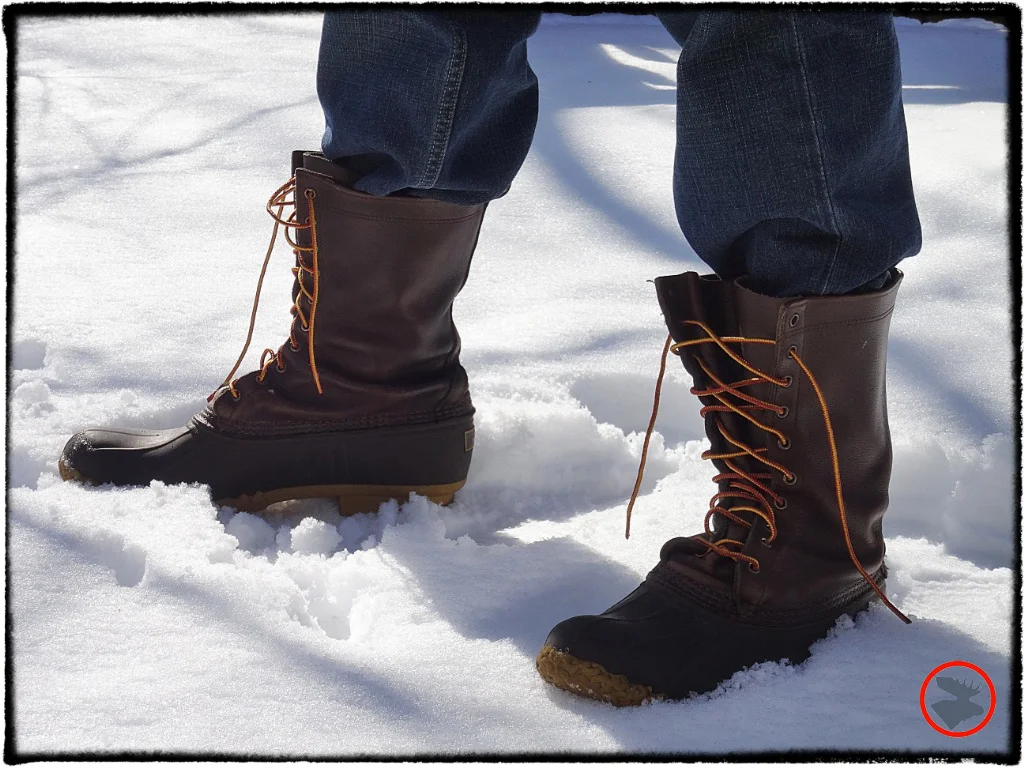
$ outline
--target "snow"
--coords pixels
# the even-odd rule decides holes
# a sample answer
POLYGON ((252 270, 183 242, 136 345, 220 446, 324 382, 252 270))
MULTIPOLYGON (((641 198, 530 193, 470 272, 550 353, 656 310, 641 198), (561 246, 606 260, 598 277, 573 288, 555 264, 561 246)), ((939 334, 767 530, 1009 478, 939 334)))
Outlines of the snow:
MULTIPOLYGON (((890 338, 889 403, 895 449, 892 507, 886 519, 892 599, 915 620, 907 627, 881 608, 839 626, 803 666, 761 664, 700 699, 621 710, 572 697, 541 682, 532 661, 550 627, 571 615, 602 610, 632 589, 654 563, 663 540, 699 529, 709 496, 711 468, 699 459, 704 431, 681 366, 671 368, 630 540, 622 534, 664 333, 650 278, 702 267, 677 230, 671 200, 675 45, 662 29, 641 17, 547 19, 529 47, 541 84, 541 113, 534 150, 508 196, 490 206, 471 277, 455 308, 477 405, 477 446, 470 482, 450 509, 419 499, 344 520, 323 500, 281 504, 260 516, 215 508, 201 487, 86 488, 58 481, 55 461, 68 435, 90 425, 176 427, 201 406, 238 354, 270 226, 262 206, 287 175, 290 149, 318 147, 322 121, 313 86, 320 17, 277 13, 264 15, 50 18, 18 22, 17 165, 8 506, 14 724, 19 751, 44 753, 110 751, 328 756, 530 752, 625 753, 836 749, 982 752, 1005 749, 1009 726, 1014 517, 1012 391, 1007 230, 1005 30, 986 24, 899 25, 913 168, 925 239, 924 253, 908 262, 890 338), (980 665, 995 680, 999 704, 990 725, 970 738, 950 739, 928 728, 917 706, 918 689, 932 667, 957 658, 980 665)), ((280 344, 288 321, 290 259, 279 251, 268 275, 249 370, 262 347, 280 344)))

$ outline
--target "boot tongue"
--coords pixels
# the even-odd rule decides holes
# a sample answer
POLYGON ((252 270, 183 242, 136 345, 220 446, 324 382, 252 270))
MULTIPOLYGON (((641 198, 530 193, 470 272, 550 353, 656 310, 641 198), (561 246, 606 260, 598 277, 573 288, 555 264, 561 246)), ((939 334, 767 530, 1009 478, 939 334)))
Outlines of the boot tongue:
MULTIPOLYGON (((773 342, 782 335, 779 325, 782 319, 781 312, 785 305, 786 299, 779 299, 760 294, 745 288, 742 278, 733 284, 734 305, 739 335, 749 338, 767 339, 773 342)), ((749 363, 764 372, 770 373, 775 365, 779 351, 774 344, 753 344, 747 343, 742 345, 741 356, 749 363)), ((773 385, 755 385, 761 387, 770 387, 773 385)))
MULTIPOLYGON (((701 328, 689 321, 701 321, 719 337, 734 336, 775 339, 779 300, 759 295, 713 276, 698 276, 695 272, 680 275, 658 278, 655 282, 661 307, 670 333, 675 342, 708 338, 701 328)), ((698 357, 723 384, 731 384, 753 377, 751 373, 734 361, 714 342, 683 348, 680 357, 699 390, 715 386, 698 363, 698 357)), ((714 454, 732 452, 738 449, 722 437, 717 425, 719 420, 734 438, 754 448, 764 445, 769 434, 734 412, 709 412, 705 418, 705 428, 714 454)), ((697 558, 692 555, 706 553, 706 548, 694 542, 677 539, 666 546, 663 555, 722 581, 731 582, 735 563, 731 559, 715 555, 697 558)), ((752 366, 765 373, 771 373, 775 365, 776 347, 771 344, 728 344, 730 349, 752 366)), ((712 522, 715 540, 726 538, 743 541, 748 534, 747 528, 720 515, 714 515, 712 522)), ((730 460, 745 472, 764 472, 763 464, 753 459, 742 457, 730 460)), ((761 399, 770 399, 773 384, 757 384, 739 390, 761 399)), ((745 500, 726 498, 718 503, 725 508, 743 504, 745 500)), ((716 459, 712 461, 720 473, 732 472, 723 460, 716 459)), ((765 411, 751 410, 750 415, 762 422, 769 415, 765 411)), ((703 405, 719 405, 717 398, 707 396, 700 398, 703 405)), ((719 491, 727 490, 730 480, 719 482, 719 491)), ((749 520, 755 516, 740 511, 739 516, 749 520)), ((730 402, 741 403, 736 398, 726 395, 730 402)))
POLYGON ((360 179, 362 175, 340 163, 328 160, 323 154, 316 152, 301 152, 301 167, 305 169, 328 177, 338 184, 350 188, 360 179))
MULTIPOLYGON (((738 335, 746 338, 767 340, 774 343, 760 343, 746 342, 732 347, 749 365, 765 375, 773 376, 780 357, 786 353, 786 349, 779 349, 776 340, 782 337, 781 323, 783 318, 784 299, 777 299, 754 292, 744 287, 741 279, 735 282, 733 290, 734 306, 738 328, 738 335)), ((744 393, 764 401, 773 402, 775 397, 776 384, 761 383, 742 388, 744 393)), ((751 439, 743 441, 754 447, 762 447, 767 445, 772 434, 746 422, 747 435, 751 439)), ((749 414, 762 423, 771 418, 771 414, 764 410, 752 410, 749 414)), ((767 471, 762 463, 753 461, 758 472, 767 471)), ((744 369, 743 378, 747 379, 756 375, 744 369)))
MULTIPOLYGON (((779 325, 782 320, 784 301, 756 293, 744 287, 742 278, 734 284, 734 307, 740 336, 751 339, 762 339, 774 342, 782 336, 779 325)), ((777 344, 745 342, 733 348, 751 367, 768 376, 774 376, 777 369, 779 356, 785 354, 785 349, 779 349, 777 344)), ((740 434, 735 436, 754 449, 766 447, 777 438, 772 434, 737 416, 733 416, 733 421, 726 425, 731 429, 731 423, 739 423, 740 434)), ((776 385, 769 383, 760 383, 741 388, 744 393, 763 401, 774 402, 776 398, 776 385)), ((733 461, 742 469, 755 473, 764 473, 773 471, 757 459, 745 457, 733 461)), ((753 409, 747 412, 760 423, 771 425, 775 415, 764 409, 753 409)), ((730 521, 728 537, 744 540, 748 530, 730 521)), ((743 378, 748 379, 756 375, 744 369, 743 378)), ((746 520, 756 517, 750 513, 743 513, 746 520)), ((770 480, 761 479, 765 483, 770 484, 770 480)))

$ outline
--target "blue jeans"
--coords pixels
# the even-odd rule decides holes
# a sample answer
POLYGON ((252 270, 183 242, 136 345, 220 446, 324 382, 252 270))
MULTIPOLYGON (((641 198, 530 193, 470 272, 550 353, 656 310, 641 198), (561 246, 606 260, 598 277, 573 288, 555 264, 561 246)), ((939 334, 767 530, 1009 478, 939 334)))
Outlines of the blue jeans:
MULTIPOLYGON (((890 14, 820 10, 746 9, 734 12, 667 11, 658 17, 679 45, 674 196, 679 225, 696 254, 724 279, 746 275, 752 289, 771 296, 840 294, 879 286, 894 265, 920 250, 920 228, 911 181, 897 41, 890 14)), ((412 194, 466 205, 488 201, 504 195, 527 155, 537 121, 538 85, 527 59, 527 40, 539 25, 540 13, 528 10, 371 10, 326 12, 317 75, 318 94, 325 113, 324 154, 362 174, 355 188, 374 195, 412 194)))

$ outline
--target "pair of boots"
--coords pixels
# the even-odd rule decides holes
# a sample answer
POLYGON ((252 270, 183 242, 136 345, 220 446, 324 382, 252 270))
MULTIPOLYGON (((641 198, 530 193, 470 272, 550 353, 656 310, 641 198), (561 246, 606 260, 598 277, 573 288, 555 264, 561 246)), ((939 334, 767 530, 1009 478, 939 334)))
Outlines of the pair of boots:
MULTIPOLYGON (((635 591, 601 615, 573 617, 552 629, 536 661, 541 676, 562 689, 621 706, 709 691, 746 666, 785 658, 798 664, 841 615, 859 612, 878 596, 906 621, 885 597, 882 529, 891 463, 885 392, 886 339, 900 276, 895 272, 888 285, 872 293, 835 297, 775 299, 747 290, 742 283, 689 273, 657 279, 657 294, 669 329, 657 392, 669 353, 677 354, 693 378, 712 448, 704 454, 719 470, 703 533, 671 540, 662 549, 660 562, 635 591)), ((90 429, 71 437, 59 461, 62 478, 98 484, 145 485, 151 481, 207 483, 216 502, 252 512, 287 498, 337 497, 343 513, 374 511, 382 501, 418 493, 444 505, 465 482, 473 449, 473 410, 451 304, 466 280, 485 208, 409 197, 373 197, 353 191, 346 171, 316 153, 294 152, 292 180, 273 195, 267 209, 295 252, 291 333, 279 350, 265 350, 259 370, 226 382, 211 396, 207 408, 179 430, 90 429)))

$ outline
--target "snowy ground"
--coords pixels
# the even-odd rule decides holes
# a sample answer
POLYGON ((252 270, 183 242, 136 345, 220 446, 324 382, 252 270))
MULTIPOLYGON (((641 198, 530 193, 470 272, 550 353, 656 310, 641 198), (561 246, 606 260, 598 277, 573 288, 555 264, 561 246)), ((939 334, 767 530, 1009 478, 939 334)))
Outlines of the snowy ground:
MULTIPOLYGON (((334 756, 420 753, 722 751, 792 749, 977 751, 1005 749, 1009 725, 1014 500, 1005 151, 1005 31, 988 23, 900 24, 906 107, 926 249, 910 261, 893 325, 889 377, 895 469, 889 517, 890 593, 915 622, 907 628, 881 608, 838 630, 799 668, 771 665, 739 675, 710 697, 628 711, 580 700, 544 685, 532 661, 551 625, 570 615, 601 610, 632 588, 654 563, 663 540, 698 529, 710 494, 710 468, 699 460, 702 427, 680 366, 673 367, 631 540, 623 540, 624 515, 665 332, 648 278, 701 267, 675 226, 670 193, 675 45, 650 19, 547 20, 529 45, 542 86, 541 117, 533 152, 510 194, 490 208, 471 277, 456 308, 478 411, 478 445, 469 485, 449 510, 421 501, 342 521, 327 503, 286 504, 262 519, 212 506, 203 488, 87 489, 58 481, 55 460, 69 434, 90 425, 177 426, 198 408, 238 354, 269 229, 264 200, 287 176, 290 149, 318 147, 322 122, 314 90, 317 14, 254 16, 37 20, 19 25, 17 72, 17 207, 8 512, 16 738, 20 752, 153 750, 334 756), (918 688, 933 666, 957 658, 983 666, 996 683, 999 704, 989 727, 968 739, 950 739, 928 728, 917 707, 918 688)), ((279 251, 268 278, 253 350, 281 343, 288 322, 289 256, 279 251)))

